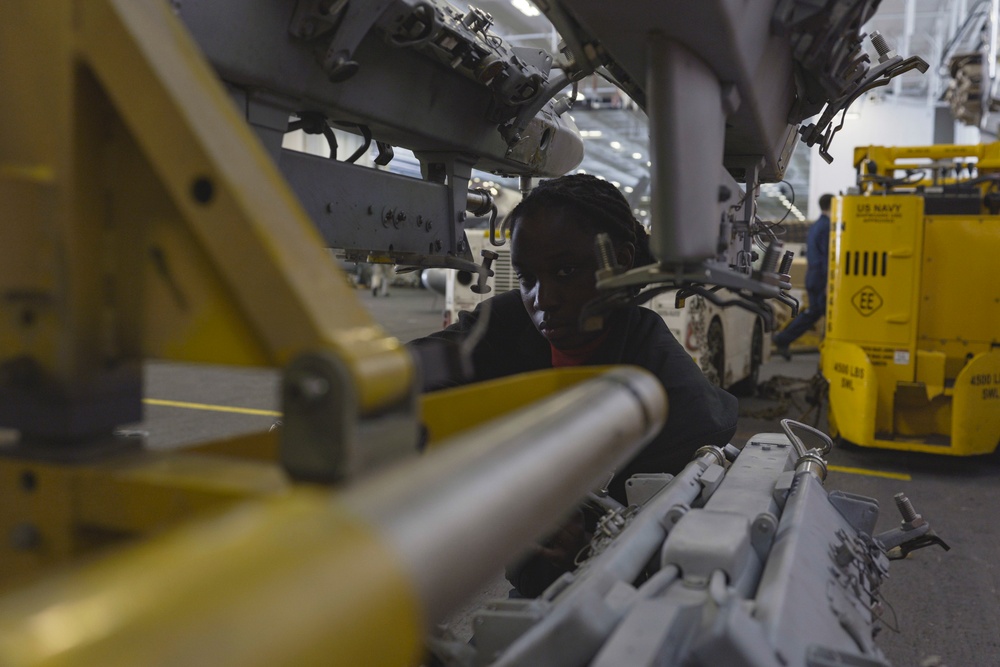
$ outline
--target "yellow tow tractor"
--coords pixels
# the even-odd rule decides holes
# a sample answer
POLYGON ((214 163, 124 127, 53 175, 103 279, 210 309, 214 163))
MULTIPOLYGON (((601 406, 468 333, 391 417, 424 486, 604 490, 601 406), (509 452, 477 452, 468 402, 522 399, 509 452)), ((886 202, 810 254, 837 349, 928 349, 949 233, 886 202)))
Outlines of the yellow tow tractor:
POLYGON ((858 192, 835 199, 830 247, 830 282, 826 336, 821 359, 822 373, 829 382, 829 418, 832 432, 848 442, 866 446, 964 456, 994 452, 1000 440, 1000 287, 996 263, 1000 258, 1000 142, 986 145, 945 145, 918 147, 858 147, 853 160, 858 171, 858 192))

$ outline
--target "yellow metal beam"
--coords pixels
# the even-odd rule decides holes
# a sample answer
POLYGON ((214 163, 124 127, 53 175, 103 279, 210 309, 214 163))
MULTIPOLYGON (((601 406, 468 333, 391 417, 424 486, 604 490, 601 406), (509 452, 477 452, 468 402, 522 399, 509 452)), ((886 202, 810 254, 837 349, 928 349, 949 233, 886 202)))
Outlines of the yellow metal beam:
POLYGON ((498 418, 576 384, 608 372, 609 366, 591 366, 546 370, 518 375, 426 394, 421 397, 421 407, 422 421, 427 430, 428 443, 432 448, 439 442, 465 430, 472 428, 488 420, 498 418))

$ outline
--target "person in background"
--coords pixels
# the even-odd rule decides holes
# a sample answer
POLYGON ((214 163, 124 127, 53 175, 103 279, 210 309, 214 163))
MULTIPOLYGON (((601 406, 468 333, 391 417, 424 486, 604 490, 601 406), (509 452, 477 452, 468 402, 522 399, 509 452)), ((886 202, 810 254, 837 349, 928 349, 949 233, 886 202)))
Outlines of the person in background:
MULTIPOLYGON (((597 296, 595 238, 600 232, 610 235, 618 265, 629 268, 653 262, 645 229, 634 217, 629 204, 615 186, 589 175, 576 174, 541 182, 510 214, 511 264, 520 288, 491 297, 471 312, 462 312, 454 325, 410 345, 441 338, 460 344, 489 310, 487 328, 472 353, 473 382, 529 371, 575 365, 634 364, 654 373, 668 394, 669 412, 665 427, 635 457, 614 474, 608 486, 608 495, 625 505, 625 481, 635 473, 678 473, 691 459, 698 448, 705 445, 725 446, 736 432, 737 399, 712 385, 655 312, 635 305, 624 305, 604 319, 603 329, 583 332, 579 325, 583 307, 597 296)), ((535 597, 563 573, 572 569, 575 555, 589 539, 582 515, 571 520, 527 558, 507 569, 508 578, 520 596, 535 597)))
POLYGON ((393 266, 389 264, 374 263, 371 267, 371 287, 373 296, 380 296, 389 297, 389 288, 393 273, 393 266))
POLYGON ((773 337, 773 342, 778 353, 787 360, 791 359, 789 345, 812 328, 815 323, 824 316, 826 311, 830 226, 831 194, 824 194, 819 198, 820 216, 808 229, 807 238, 807 267, 805 284, 808 296, 808 307, 802 311, 780 332, 773 337))

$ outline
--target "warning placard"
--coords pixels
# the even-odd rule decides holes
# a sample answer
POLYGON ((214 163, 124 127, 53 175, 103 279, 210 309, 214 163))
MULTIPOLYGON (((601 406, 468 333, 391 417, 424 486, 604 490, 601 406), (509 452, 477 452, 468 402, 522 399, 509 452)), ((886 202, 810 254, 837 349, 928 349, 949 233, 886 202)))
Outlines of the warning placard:
POLYGON ((869 316, 878 310, 883 304, 883 299, 873 287, 869 286, 865 286, 852 296, 851 303, 860 314, 865 317, 869 316))

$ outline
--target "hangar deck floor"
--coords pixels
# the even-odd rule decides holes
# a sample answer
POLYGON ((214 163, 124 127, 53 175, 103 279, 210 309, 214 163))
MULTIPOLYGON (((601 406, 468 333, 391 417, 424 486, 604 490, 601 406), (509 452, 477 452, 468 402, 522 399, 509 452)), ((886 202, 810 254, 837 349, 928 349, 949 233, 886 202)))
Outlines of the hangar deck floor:
MULTIPOLYGON (((883 505, 878 531, 892 528, 899 520, 892 502, 893 494, 903 490, 953 549, 949 552, 930 547, 892 564, 891 577, 883 588, 889 623, 899 631, 885 630, 878 642, 896 667, 971 667, 1000 666, 1000 572, 996 564, 1000 542, 1000 454, 963 459, 844 446, 835 449, 828 458, 833 466, 826 486, 876 498, 883 505)), ((150 447, 173 447, 218 436, 267 428, 277 411, 277 377, 275 371, 196 366, 151 362, 146 366, 146 421, 132 427, 146 432, 150 447), (230 407, 237 411, 183 407, 179 403, 230 407)), ((358 295, 390 333, 405 341, 441 327, 443 298, 421 289, 394 288, 387 299, 359 290, 358 295)), ((799 418, 808 405, 755 398, 741 400, 742 419, 734 444, 740 445, 757 432, 781 432, 777 422, 786 416, 799 418)), ((789 363, 777 357, 762 368, 761 380, 773 377, 807 379, 817 371, 818 353, 797 355, 789 363)), ((502 581, 498 581, 482 594, 484 598, 507 592, 502 581)), ((819 428, 826 428, 825 414, 819 414, 819 428)), ((467 622, 467 614, 459 613, 457 623, 467 622)))

